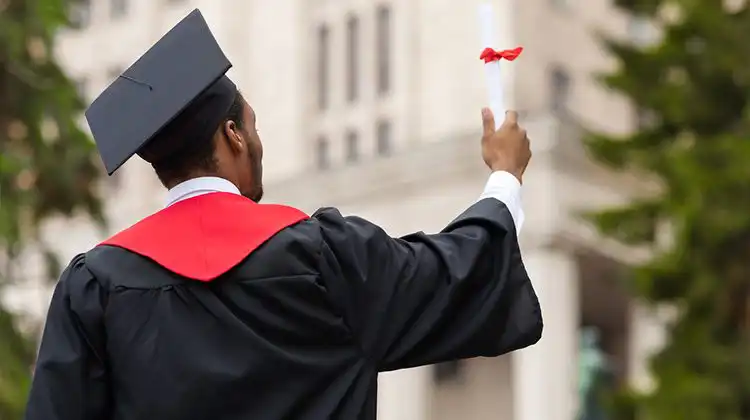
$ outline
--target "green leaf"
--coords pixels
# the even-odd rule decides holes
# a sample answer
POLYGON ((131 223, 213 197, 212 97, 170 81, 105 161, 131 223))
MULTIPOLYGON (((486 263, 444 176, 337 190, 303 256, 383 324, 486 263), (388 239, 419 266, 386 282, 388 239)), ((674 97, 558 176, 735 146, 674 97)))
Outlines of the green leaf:
POLYGON ((586 215, 589 220, 596 224, 600 231, 606 235, 610 236, 626 244, 633 245, 651 244, 655 241, 657 227, 660 220, 661 206, 659 202, 653 201, 643 201, 627 207, 602 211, 586 215))

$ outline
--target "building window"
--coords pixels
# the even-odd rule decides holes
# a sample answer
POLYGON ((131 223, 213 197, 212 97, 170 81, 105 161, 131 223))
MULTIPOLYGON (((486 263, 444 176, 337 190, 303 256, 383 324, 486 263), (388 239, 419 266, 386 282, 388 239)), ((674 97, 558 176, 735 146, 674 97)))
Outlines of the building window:
POLYGON ((389 92, 391 88, 391 32, 392 28, 391 17, 391 9, 387 6, 379 6, 377 10, 376 23, 376 59, 377 67, 376 71, 377 77, 377 92, 381 95, 389 92))
POLYGON ((316 147, 316 165, 319 170, 327 170, 330 166, 330 148, 329 141, 325 137, 321 137, 317 140, 316 147))
POLYGON ((70 3, 69 16, 69 20, 72 27, 78 29, 86 28, 90 23, 91 17, 91 0, 74 0, 70 3))
POLYGON ((567 111, 570 92, 571 79, 568 73, 563 69, 559 67, 553 67, 550 77, 550 105, 553 112, 563 112, 567 111))
POLYGON ((345 144, 346 149, 345 152, 346 160, 348 163, 352 163, 358 161, 360 157, 359 141, 359 137, 356 131, 350 130, 346 133, 345 144))
POLYGON ((118 19, 123 17, 127 14, 128 4, 127 0, 110 0, 110 17, 113 19, 118 19))
POLYGON ((347 22, 347 100, 350 102, 354 102, 358 99, 359 91, 359 77, 358 79, 360 54, 359 51, 359 20, 355 17, 350 17, 347 22))
POLYGON ((390 122, 382 120, 377 123, 376 128, 376 142, 377 154, 381 156, 385 156, 389 155, 392 151, 392 128, 390 122))
POLYGON ((330 30, 325 24, 324 26, 319 27, 317 35, 318 50, 317 63, 318 78, 317 89, 318 87, 317 98, 318 108, 323 111, 328 107, 329 73, 330 45, 330 30))

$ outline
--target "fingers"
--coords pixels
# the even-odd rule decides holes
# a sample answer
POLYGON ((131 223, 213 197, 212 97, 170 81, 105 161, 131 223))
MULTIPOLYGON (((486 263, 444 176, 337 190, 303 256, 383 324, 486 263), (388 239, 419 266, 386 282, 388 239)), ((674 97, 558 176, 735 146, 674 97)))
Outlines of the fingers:
POLYGON ((489 136, 494 133, 496 128, 494 116, 492 112, 489 108, 483 108, 482 111, 483 128, 484 136, 489 136))
MULTIPOLYGON (((496 130, 495 118, 493 112, 488 108, 483 108, 482 111, 483 126, 484 136, 492 135, 496 130)), ((510 110, 506 112, 505 119, 503 125, 510 127, 518 127, 518 112, 510 110)))
POLYGON ((505 123, 511 125, 517 125, 518 121, 518 113, 515 111, 510 110, 506 112, 505 119, 505 123))

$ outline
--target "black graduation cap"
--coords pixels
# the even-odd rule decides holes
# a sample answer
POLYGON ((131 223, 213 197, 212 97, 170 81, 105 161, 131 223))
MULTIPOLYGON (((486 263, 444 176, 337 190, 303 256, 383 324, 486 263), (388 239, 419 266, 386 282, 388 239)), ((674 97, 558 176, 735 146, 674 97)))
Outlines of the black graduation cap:
POLYGON ((197 141, 208 141, 225 117, 237 94, 237 88, 225 74, 232 66, 215 39, 200 11, 196 9, 174 27, 95 99, 85 114, 106 170, 109 176, 136 153, 149 162, 164 159, 197 141))

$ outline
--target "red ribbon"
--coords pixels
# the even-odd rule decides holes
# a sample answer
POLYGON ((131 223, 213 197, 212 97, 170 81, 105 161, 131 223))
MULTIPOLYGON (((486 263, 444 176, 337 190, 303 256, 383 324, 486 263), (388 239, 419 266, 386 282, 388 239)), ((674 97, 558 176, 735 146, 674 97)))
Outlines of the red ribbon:
POLYGON ((491 48, 487 48, 483 50, 480 56, 480 59, 484 60, 485 64, 503 59, 510 61, 514 61, 520 55, 523 50, 522 46, 517 48, 508 50, 495 50, 491 48))

